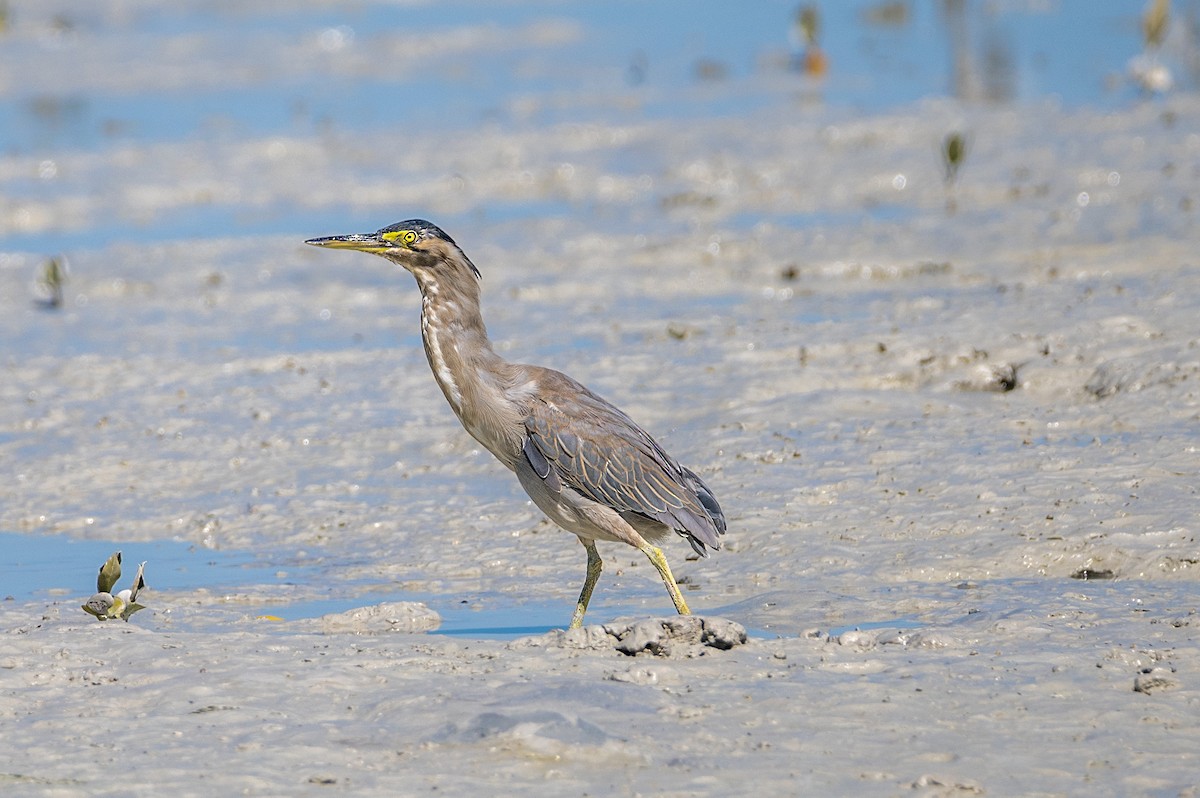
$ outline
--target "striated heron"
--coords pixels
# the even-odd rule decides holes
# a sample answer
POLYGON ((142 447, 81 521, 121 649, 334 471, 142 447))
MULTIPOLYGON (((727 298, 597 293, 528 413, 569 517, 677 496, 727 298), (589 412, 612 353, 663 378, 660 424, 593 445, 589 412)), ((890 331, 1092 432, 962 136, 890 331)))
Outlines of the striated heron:
POLYGON ((305 242, 313 246, 357 250, 379 255, 412 273, 422 293, 421 328, 425 352, 437 383, 465 429, 515 475, 534 503, 555 523, 577 536, 587 552, 586 577, 569 628, 580 627, 602 567, 596 540, 628 543, 646 555, 661 577, 679 614, 690 614, 665 557, 656 545, 673 531, 686 539, 700 556, 707 556, 707 548, 718 549, 727 524, 716 498, 700 477, 680 464, 626 414, 567 375, 548 368, 507 362, 491 348, 480 310, 480 273, 458 245, 442 230, 425 220, 408 220, 371 233, 314 238, 305 242))

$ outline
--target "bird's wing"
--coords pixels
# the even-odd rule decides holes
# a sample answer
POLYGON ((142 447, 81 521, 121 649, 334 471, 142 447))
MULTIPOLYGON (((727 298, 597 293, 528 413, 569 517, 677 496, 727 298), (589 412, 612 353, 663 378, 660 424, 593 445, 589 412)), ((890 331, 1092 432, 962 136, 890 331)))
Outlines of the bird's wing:
POLYGON ((97 591, 101 593, 110 593, 121 575, 122 554, 119 550, 111 555, 99 569, 97 580, 97 591))
POLYGON ((121 616, 122 620, 128 621, 130 616, 140 610, 147 608, 136 601, 140 591, 145 588, 144 571, 146 563, 143 561, 138 567, 132 588, 126 591, 120 591, 123 597, 128 594, 125 604, 121 612, 121 616))
POLYGON ((144 561, 139 564, 131 590, 131 600, 136 602, 140 590, 145 589, 144 570, 146 562, 144 561))
POLYGON ((544 399, 531 401, 524 421, 527 435, 524 452, 533 470, 555 491, 564 482, 586 497, 622 513, 633 512, 653 519, 685 535, 699 553, 704 554, 704 546, 720 548, 718 536, 725 531, 725 518, 711 491, 695 473, 679 465, 651 436, 617 408, 566 376, 551 372, 556 379, 566 381, 565 390, 542 391, 544 399))

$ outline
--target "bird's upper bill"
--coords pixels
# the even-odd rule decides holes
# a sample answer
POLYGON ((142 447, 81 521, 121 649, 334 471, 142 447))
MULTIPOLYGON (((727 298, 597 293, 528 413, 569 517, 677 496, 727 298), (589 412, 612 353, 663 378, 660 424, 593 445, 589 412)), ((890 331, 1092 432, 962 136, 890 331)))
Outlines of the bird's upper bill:
POLYGON ((352 234, 314 238, 305 241, 306 244, 320 247, 350 249, 379 254, 397 248, 406 248, 406 243, 401 240, 389 239, 386 234, 382 235, 375 233, 367 233, 363 234, 352 234))

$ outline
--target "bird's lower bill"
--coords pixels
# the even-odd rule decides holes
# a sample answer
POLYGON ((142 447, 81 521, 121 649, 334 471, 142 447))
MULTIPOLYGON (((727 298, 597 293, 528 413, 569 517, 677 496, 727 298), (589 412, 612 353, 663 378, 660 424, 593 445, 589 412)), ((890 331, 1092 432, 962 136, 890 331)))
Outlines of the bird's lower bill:
POLYGON ((380 238, 375 234, 350 234, 346 235, 322 237, 306 240, 305 243, 310 245, 328 248, 350 249, 374 253, 378 253, 394 248, 394 245, 380 238))

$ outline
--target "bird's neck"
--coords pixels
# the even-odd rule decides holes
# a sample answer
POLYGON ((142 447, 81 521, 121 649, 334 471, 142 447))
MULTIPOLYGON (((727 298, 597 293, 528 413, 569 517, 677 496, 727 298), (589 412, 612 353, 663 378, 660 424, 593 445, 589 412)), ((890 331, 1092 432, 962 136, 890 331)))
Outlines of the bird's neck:
POLYGON ((515 430, 520 428, 520 410, 510 397, 514 366, 495 353, 488 338, 481 312, 478 285, 474 280, 462 286, 456 286, 426 274, 416 273, 422 294, 421 330, 424 347, 430 367, 442 392, 467 431, 510 468, 520 448, 520 439, 515 437, 515 430))

